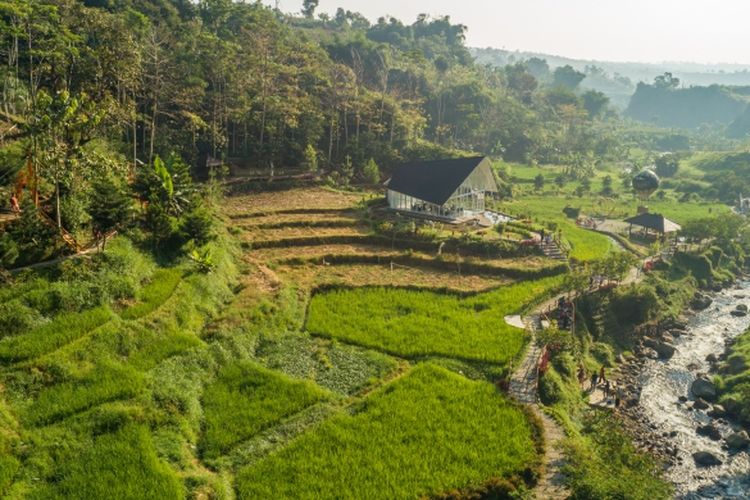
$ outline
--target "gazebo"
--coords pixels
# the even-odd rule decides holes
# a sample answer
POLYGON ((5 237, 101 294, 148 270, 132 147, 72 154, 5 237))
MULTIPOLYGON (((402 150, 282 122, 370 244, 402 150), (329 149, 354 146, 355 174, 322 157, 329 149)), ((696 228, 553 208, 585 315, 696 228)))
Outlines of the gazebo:
POLYGON ((630 224, 629 230, 629 234, 632 235, 632 226, 638 226, 644 228, 647 234, 650 229, 663 237, 670 233, 675 233, 681 229, 680 225, 668 219, 660 214, 644 213, 624 220, 624 222, 630 224))

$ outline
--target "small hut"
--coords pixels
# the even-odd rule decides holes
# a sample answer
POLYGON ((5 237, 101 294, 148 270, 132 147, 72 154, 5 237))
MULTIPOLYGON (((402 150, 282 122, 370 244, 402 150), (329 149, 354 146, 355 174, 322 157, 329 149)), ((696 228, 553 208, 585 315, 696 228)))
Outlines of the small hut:
POLYGON ((642 213, 638 215, 627 219, 623 222, 630 224, 629 229, 629 234, 632 235, 632 230, 633 226, 637 226, 643 228, 648 235, 650 230, 652 231, 662 238, 671 233, 675 233, 681 229, 680 225, 668 219, 660 214, 642 213))
POLYGON ((496 193, 498 189, 487 158, 483 157, 466 158, 413 162, 397 166, 387 184, 387 200, 391 209, 418 216, 450 221, 458 221, 485 211, 485 194, 496 193))

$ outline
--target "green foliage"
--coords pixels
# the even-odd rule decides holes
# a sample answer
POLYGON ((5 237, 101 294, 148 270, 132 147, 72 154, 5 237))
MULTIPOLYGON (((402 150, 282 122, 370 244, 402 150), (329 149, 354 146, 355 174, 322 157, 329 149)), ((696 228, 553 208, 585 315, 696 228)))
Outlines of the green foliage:
POLYGON ((318 172, 318 154, 315 148, 312 144, 308 144, 305 149, 304 154, 304 167, 310 172, 318 172))
POLYGON ((312 298, 306 327, 311 333, 330 337, 408 357, 444 356, 506 364, 520 353, 524 343, 525 332, 507 325, 504 320, 505 315, 517 313, 538 297, 542 296, 561 283, 561 278, 555 277, 505 286, 493 291, 466 298, 431 292, 399 289, 369 288, 338 290, 317 294, 312 298))
POLYGON ((499 394, 493 385, 485 382, 473 382, 443 369, 428 364, 417 366, 409 375, 373 394, 352 415, 343 412, 317 427, 315 431, 303 435, 279 452, 240 471, 238 477, 239 495, 244 498, 311 497, 396 498, 435 495, 457 485, 479 487, 490 478, 506 477, 521 473, 537 461, 530 425, 523 413, 499 394), (488 422, 502 422, 502 425, 487 425, 488 422))
POLYGON ((660 301, 653 287, 642 284, 625 287, 620 287, 613 294, 610 300, 610 306, 617 318, 618 322, 622 325, 636 325, 645 323, 656 316, 660 306, 660 301))
POLYGON ((180 220, 180 232, 184 241, 193 241, 197 246, 202 246, 212 240, 216 237, 216 224, 213 211, 209 208, 203 205, 197 205, 182 216, 180 220))
POLYGON ((568 476, 568 484, 574 493, 570 498, 579 499, 604 498, 625 498, 637 500, 667 499, 672 497, 672 487, 660 479, 660 467, 650 456, 638 453, 617 422, 609 417, 607 413, 591 413, 585 417, 582 431, 584 436, 567 440, 566 452, 569 462, 564 471, 568 476))
POLYGON ((215 458, 228 452, 232 446, 279 422, 283 419, 325 398, 325 393, 310 382, 294 380, 254 364, 246 362, 225 367, 218 376, 217 380, 206 388, 203 398, 205 421, 201 447, 204 458, 215 458))
POLYGON ((18 246, 17 245, 9 233, 6 232, 0 235, 0 268, 10 268, 19 256, 18 246))
POLYGON ((123 189, 111 178, 103 178, 94 184, 90 210, 92 228, 95 234, 105 235, 106 233, 124 226, 128 224, 132 213, 132 202, 123 189))
POLYGON ((376 184, 380 182, 380 171, 378 166, 375 162, 371 157, 365 164, 363 168, 363 177, 366 182, 370 184, 376 184))
POLYGON ((16 244, 19 255, 16 264, 28 264, 39 260, 49 255, 57 243, 57 237, 54 230, 43 222, 37 208, 32 201, 30 196, 25 196, 21 202, 21 213, 19 218, 10 223, 7 227, 8 233, 16 244))
POLYGON ((674 177, 677 173, 679 169, 679 157, 674 154, 664 154, 657 157, 655 161, 655 170, 658 175, 665 178, 670 177, 674 177))
POLYGON ((127 320, 134 320, 142 317, 150 313, 163 304, 173 293, 182 279, 183 275, 183 271, 178 268, 159 269, 153 276, 150 283, 141 289, 138 295, 138 301, 133 305, 127 308, 120 313, 120 317, 127 320))
POLYGON ((736 342, 731 346, 726 362, 722 365, 720 371, 721 375, 720 384, 718 384, 720 403, 733 415, 746 424, 750 422, 750 329, 737 338, 736 342))

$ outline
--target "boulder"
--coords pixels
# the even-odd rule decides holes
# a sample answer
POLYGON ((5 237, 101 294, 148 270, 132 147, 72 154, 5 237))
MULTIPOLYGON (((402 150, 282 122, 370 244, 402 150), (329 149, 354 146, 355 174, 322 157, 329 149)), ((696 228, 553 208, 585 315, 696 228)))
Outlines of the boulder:
POLYGON ((745 304, 739 304, 736 306, 736 310, 739 311, 748 312, 748 306, 745 304))
POLYGON ((736 309, 732 311, 731 312, 730 314, 735 317, 746 317, 748 313, 745 311, 736 309))
POLYGON ((736 432, 728 436, 725 441, 728 447, 732 451, 738 451, 744 449, 750 445, 750 437, 747 432, 743 430, 743 431, 736 432))
POLYGON ((657 344, 654 350, 658 353, 660 358, 665 359, 669 359, 674 355, 676 351, 676 347, 672 344, 665 342, 657 344))
POLYGON ((700 293, 696 293, 690 303, 690 307, 694 310, 701 311, 706 309, 712 305, 713 299, 706 295, 700 293))
POLYGON ((716 354, 712 353, 707 356, 706 356, 705 360, 710 363, 716 363, 718 360, 718 358, 716 354))
POLYGON ((693 404, 693 408, 700 410, 704 410, 709 408, 710 405, 703 399, 702 398, 698 398, 693 404))
POLYGON ((717 405, 713 405, 712 409, 708 412, 708 415, 715 418, 720 418, 726 416, 726 411, 724 407, 722 405, 716 404, 717 405))
POLYGON ((713 400, 716 396, 716 389, 713 383, 709 380, 702 378, 697 378, 691 386, 691 392, 697 397, 709 400, 713 400))
POLYGON ((723 462, 717 457, 713 453, 706 451, 700 451, 692 454, 692 456, 697 466, 702 467, 709 467, 721 465, 723 462))
POLYGON ((697 427, 697 434, 703 436, 707 437, 715 441, 721 440, 721 434, 718 428, 713 425, 705 425, 697 427))

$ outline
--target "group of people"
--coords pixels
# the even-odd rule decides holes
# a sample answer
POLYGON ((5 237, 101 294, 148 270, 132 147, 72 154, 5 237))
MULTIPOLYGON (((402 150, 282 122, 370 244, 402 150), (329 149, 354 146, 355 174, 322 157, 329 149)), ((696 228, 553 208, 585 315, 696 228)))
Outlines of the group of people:
POLYGON ((557 310, 558 316, 557 318, 558 322, 558 327, 563 330, 569 330, 573 327, 574 309, 573 301, 562 295, 558 300, 558 306, 557 310))
POLYGON ((578 379, 581 389, 585 389, 586 381, 590 379, 589 393, 595 392, 597 388, 601 388, 605 401, 609 401, 610 397, 614 399, 614 404, 615 408, 619 408, 621 403, 621 391, 614 381, 610 381, 606 376, 606 371, 603 365, 599 371, 594 370, 588 378, 586 370, 581 364, 578 370, 578 379))

